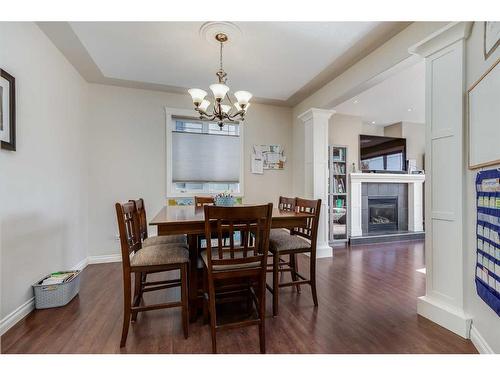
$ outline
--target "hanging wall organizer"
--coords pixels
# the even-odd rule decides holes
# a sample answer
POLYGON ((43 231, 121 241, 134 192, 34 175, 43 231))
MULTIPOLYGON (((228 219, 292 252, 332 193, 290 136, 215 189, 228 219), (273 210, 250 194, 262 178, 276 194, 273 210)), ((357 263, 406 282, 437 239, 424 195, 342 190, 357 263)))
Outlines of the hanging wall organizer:
POLYGON ((478 172, 476 179, 477 219, 477 241, 476 286, 478 295, 500 316, 500 169, 496 169, 478 172))

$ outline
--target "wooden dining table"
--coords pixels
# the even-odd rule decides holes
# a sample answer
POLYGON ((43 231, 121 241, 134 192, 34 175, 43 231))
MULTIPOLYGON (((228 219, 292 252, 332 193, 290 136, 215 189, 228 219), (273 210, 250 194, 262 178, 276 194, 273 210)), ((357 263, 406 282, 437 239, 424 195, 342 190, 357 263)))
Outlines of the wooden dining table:
MULTIPOLYGON (((188 243, 190 260, 189 285, 189 301, 190 321, 196 320, 201 304, 202 300, 201 296, 198 292, 200 288, 202 272, 198 267, 198 259, 200 251, 198 247, 198 236, 204 234, 205 227, 204 208, 191 205, 184 206, 164 206, 149 224, 157 227, 157 232, 159 236, 165 235, 186 234, 188 239, 188 243)), ((280 210, 277 208, 273 208, 271 227, 291 229, 305 226, 307 219, 314 216, 310 214, 280 210)))

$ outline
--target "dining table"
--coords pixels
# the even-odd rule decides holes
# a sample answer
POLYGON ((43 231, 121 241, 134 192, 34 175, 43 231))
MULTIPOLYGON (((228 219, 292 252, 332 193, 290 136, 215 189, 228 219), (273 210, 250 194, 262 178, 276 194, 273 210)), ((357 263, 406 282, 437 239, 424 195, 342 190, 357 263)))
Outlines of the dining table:
MULTIPOLYGON (((189 283, 189 309, 190 321, 195 321, 199 314, 200 309, 202 305, 201 283, 203 270, 198 268, 198 263, 200 253, 198 236, 205 234, 205 228, 204 207, 197 207, 193 205, 169 205, 162 208, 149 224, 157 227, 157 234, 160 236, 184 234, 187 235, 190 262, 189 283)), ((314 216, 308 213, 283 210, 273 207, 271 229, 280 228, 291 229, 305 226, 308 219, 314 216)), ((243 205, 234 205, 237 206, 245 206, 243 205)))

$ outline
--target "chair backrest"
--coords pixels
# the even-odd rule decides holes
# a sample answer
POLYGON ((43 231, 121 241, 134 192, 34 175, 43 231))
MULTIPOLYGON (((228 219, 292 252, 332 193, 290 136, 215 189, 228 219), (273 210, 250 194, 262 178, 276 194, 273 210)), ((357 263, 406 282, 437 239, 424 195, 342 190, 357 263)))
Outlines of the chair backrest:
POLYGON ((296 198, 292 198, 280 196, 279 199, 279 203, 278 207, 280 210, 287 211, 295 211, 296 207, 296 198))
POLYGON ((296 198, 296 208, 297 212, 313 214, 314 216, 306 220, 306 225, 302 227, 294 228, 294 234, 298 235, 310 240, 314 250, 316 247, 317 234, 318 230, 320 213, 321 203, 321 199, 315 200, 311 200, 299 198, 296 198))
POLYGON ((139 251, 142 247, 142 242, 141 242, 138 219, 134 202, 128 202, 123 204, 117 202, 115 205, 120 238, 123 266, 126 268, 130 268, 130 254, 134 252, 139 251))
POLYGON ((195 207, 202 207, 209 204, 214 204, 215 202, 214 198, 212 197, 194 196, 195 207))
POLYGON ((137 200, 129 200, 129 202, 135 203, 135 207, 138 218, 139 229, 140 239, 143 241, 148 238, 147 221, 145 206, 144 201, 141 197, 137 200))
POLYGON ((207 239, 207 247, 208 269, 209 273, 216 272, 235 272, 235 267, 230 271, 220 271, 220 267, 216 270, 217 266, 228 266, 245 267, 245 271, 256 270, 265 274, 266 270, 272 214, 272 202, 266 205, 234 207, 204 206, 205 226, 205 235, 207 239), (235 247, 234 231, 240 232, 241 242, 235 247), (225 245, 224 240, 229 235, 229 246, 225 245), (212 238, 215 234, 217 245, 213 245, 212 238), (249 263, 256 263, 255 267, 249 267, 249 263))

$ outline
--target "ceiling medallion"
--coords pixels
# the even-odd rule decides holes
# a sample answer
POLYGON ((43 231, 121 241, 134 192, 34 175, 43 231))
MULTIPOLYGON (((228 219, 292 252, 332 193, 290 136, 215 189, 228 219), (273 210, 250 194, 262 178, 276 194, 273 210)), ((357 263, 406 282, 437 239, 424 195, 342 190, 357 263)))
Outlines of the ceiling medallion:
POLYGON ((227 78, 227 74, 223 68, 223 48, 224 44, 229 42, 230 38, 225 32, 217 32, 214 36, 215 41, 220 45, 220 63, 219 70, 215 73, 218 78, 218 82, 209 86, 213 94, 213 103, 206 99, 207 92, 201 89, 194 88, 187 90, 192 98, 195 109, 200 115, 201 120, 216 121, 221 130, 225 122, 238 120, 243 121, 247 110, 250 104, 249 104, 252 94, 247 91, 237 91, 233 94, 237 101, 232 101, 229 94, 229 88, 226 84, 227 78), (236 110, 231 109, 234 106, 236 110))

